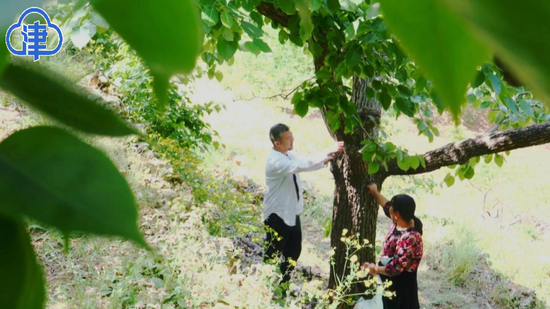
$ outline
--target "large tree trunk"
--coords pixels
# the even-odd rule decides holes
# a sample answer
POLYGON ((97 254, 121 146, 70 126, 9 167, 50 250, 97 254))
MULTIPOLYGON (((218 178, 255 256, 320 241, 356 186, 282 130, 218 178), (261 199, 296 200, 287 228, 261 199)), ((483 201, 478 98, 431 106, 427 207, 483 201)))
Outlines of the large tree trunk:
POLYGON ((368 100, 365 94, 366 80, 354 76, 353 93, 353 100, 357 107, 364 128, 357 127, 353 133, 345 135, 342 129, 335 132, 328 131, 338 140, 346 142, 345 153, 336 159, 331 169, 335 179, 334 206, 333 210, 331 240, 331 247, 335 248, 335 271, 331 271, 329 282, 329 288, 335 288, 337 283, 335 275, 341 278, 348 272, 344 267, 346 263, 346 246, 341 240, 343 230, 347 228, 349 236, 359 234, 360 242, 366 239, 374 246, 360 252, 358 256, 360 262, 373 262, 375 258, 375 242, 378 207, 375 199, 367 193, 366 185, 371 182, 376 183, 380 188, 386 176, 381 173, 373 175, 368 175, 368 165, 363 159, 359 149, 361 141, 378 134, 378 126, 371 120, 380 118, 381 108, 379 103, 374 99, 368 100))

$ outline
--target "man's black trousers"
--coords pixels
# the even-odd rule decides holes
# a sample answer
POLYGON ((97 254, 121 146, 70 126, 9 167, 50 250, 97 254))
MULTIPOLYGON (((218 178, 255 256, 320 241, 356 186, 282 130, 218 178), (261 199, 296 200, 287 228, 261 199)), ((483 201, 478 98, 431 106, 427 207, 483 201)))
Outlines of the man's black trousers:
POLYGON ((300 220, 299 216, 296 216, 296 224, 293 226, 289 226, 285 224, 284 220, 277 215, 273 213, 264 222, 265 225, 273 230, 266 233, 266 243, 268 246, 264 255, 264 261, 271 259, 279 260, 281 253, 284 258, 280 265, 280 270, 283 275, 283 278, 281 284, 288 282, 290 279, 290 273, 294 270, 294 266, 289 263, 289 259, 297 261, 301 253, 302 248, 301 244, 302 240, 302 234, 300 220), (274 234, 275 231, 277 235, 274 234))

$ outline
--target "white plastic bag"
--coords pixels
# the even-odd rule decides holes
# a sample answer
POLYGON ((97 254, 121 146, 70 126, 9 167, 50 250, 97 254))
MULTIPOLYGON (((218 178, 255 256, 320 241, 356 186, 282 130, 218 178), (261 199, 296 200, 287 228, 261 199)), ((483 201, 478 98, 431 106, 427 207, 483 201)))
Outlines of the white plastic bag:
POLYGON ((354 309, 383 309, 382 294, 383 296, 383 288, 381 284, 380 283, 382 282, 380 276, 377 275, 378 286, 376 294, 372 299, 365 299, 362 297, 359 299, 354 307, 354 309))

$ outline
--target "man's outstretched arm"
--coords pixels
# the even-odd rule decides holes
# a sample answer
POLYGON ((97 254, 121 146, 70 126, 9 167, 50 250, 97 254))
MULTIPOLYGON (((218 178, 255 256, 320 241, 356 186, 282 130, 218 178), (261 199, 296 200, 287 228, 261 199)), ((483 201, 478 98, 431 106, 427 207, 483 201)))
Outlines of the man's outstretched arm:
POLYGON ((334 146, 327 149, 310 159, 306 160, 295 158, 291 160, 281 159, 275 161, 268 164, 266 172, 267 172, 267 176, 274 176, 285 175, 303 172, 314 171, 323 168, 325 164, 332 160, 335 154, 343 152, 344 146, 344 142, 337 142, 334 146))

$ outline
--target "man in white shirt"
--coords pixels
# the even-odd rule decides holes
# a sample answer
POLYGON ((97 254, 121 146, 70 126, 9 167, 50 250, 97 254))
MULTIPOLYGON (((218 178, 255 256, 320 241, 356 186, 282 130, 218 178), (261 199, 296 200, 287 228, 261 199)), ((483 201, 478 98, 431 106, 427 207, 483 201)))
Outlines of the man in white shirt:
POLYGON ((324 167, 332 159, 334 154, 343 152, 344 142, 339 142, 333 147, 307 160, 302 160, 292 153, 293 145, 293 136, 288 126, 281 124, 277 124, 270 129, 270 136, 273 146, 266 163, 266 192, 264 198, 264 207, 263 211, 264 223, 268 228, 266 239, 268 246, 264 255, 264 262, 272 259, 279 260, 281 253, 284 259, 279 266, 283 277, 281 284, 283 288, 290 278, 290 274, 294 268, 293 266, 300 256, 302 235, 299 215, 303 209, 302 187, 299 173, 318 170, 324 167))

